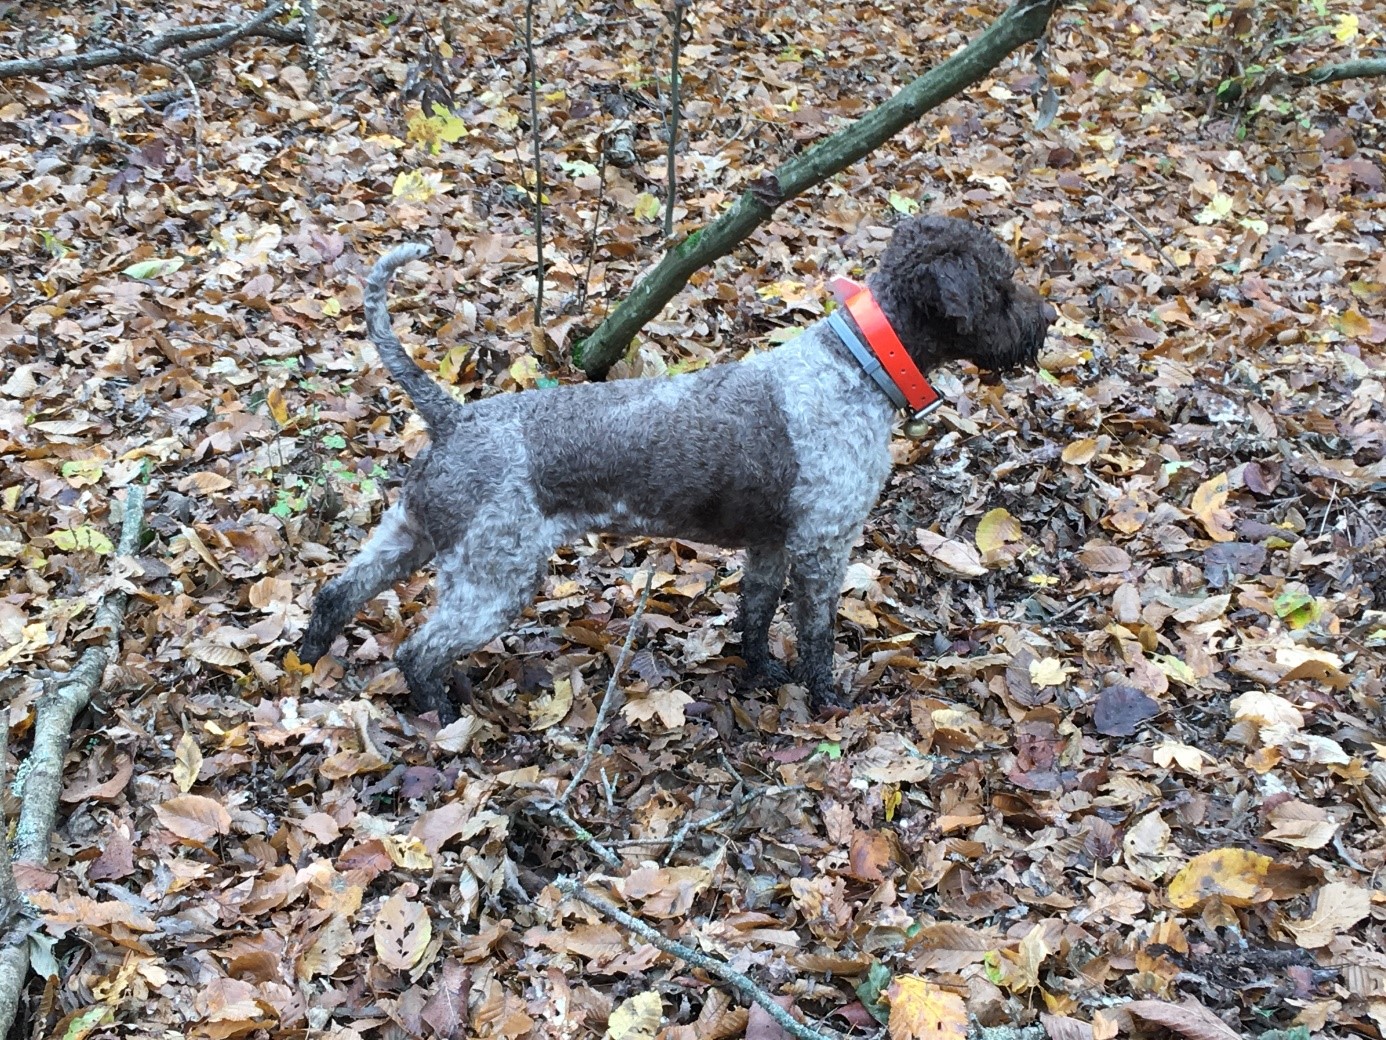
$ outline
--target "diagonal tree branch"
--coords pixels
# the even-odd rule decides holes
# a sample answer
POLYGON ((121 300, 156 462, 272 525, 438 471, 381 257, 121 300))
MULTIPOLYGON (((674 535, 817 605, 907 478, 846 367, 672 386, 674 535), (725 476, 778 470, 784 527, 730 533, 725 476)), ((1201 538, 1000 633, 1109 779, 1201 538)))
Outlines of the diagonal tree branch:
POLYGON ((301 27, 285 27, 269 23, 284 11, 284 2, 277 0, 254 18, 242 23, 218 23, 177 28, 146 40, 140 46, 118 45, 56 56, 0 61, 0 79, 84 70, 112 64, 128 64, 134 61, 156 61, 162 52, 198 41, 205 41, 181 53, 175 60, 185 62, 222 50, 231 43, 246 36, 262 36, 282 42, 302 44, 306 39, 301 27))
POLYGON ((694 272, 732 251, 783 202, 799 195, 864 157, 922 115, 984 77, 1015 49, 1042 36, 1060 0, 1017 0, 971 44, 914 81, 858 121, 809 148, 751 186, 722 216, 672 249, 601 324, 594 333, 574 346, 574 363, 598 379, 623 355, 634 336, 681 290, 694 272))

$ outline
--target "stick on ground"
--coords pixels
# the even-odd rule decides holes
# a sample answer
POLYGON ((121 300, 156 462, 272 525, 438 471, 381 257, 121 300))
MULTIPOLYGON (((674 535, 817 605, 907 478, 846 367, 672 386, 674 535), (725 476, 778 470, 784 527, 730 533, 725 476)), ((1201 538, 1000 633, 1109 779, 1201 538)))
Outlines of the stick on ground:
MULTIPOLYGON (((86 707, 118 649, 128 596, 123 590, 107 593, 94 613, 92 627, 103 633, 100 641, 84 650, 73 669, 55 683, 55 687, 41 696, 36 707, 31 751, 18 770, 15 783, 21 807, 11 848, 15 862, 46 864, 62 785, 62 769, 74 719, 86 707)), ((28 942, 0 948, 0 1038, 7 1035, 16 1013, 29 962, 28 942)), ((142 485, 130 485, 127 491, 117 554, 130 557, 138 548, 142 530, 146 488, 142 485)))
POLYGON ((723 963, 666 937, 648 925, 618 907, 610 901, 587 890, 576 879, 564 879, 555 882, 560 891, 594 908, 626 928, 647 943, 719 978, 762 1007, 780 1027, 802 1040, 837 1040, 837 1034, 813 1029, 797 1021, 766 992, 747 976, 723 963))

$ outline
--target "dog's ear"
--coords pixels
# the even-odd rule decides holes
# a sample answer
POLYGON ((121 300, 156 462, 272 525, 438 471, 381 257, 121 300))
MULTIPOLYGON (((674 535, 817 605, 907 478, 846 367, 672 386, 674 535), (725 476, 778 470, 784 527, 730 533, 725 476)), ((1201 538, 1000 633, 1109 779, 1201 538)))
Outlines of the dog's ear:
POLYGON ((984 281, 972 256, 955 254, 941 257, 931 262, 927 268, 936 288, 936 306, 939 313, 954 322, 961 333, 967 335, 971 333, 975 321, 986 314, 993 301, 989 300, 984 281))

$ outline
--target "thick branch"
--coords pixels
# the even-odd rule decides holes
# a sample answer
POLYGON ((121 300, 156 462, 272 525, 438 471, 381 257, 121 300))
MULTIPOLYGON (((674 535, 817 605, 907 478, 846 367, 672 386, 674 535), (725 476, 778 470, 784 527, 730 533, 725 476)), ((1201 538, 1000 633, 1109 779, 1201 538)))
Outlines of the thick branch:
POLYGON ((1293 77, 1297 81, 1315 85, 1355 78, 1386 77, 1386 59, 1359 59, 1315 68, 1293 77))
POLYGON ((819 184, 865 156, 933 108, 984 77, 1015 49, 1041 36, 1060 0, 1017 0, 971 44, 913 82, 858 121, 818 143, 751 186, 722 216, 672 249, 591 335, 574 347, 574 361, 590 375, 600 377, 621 357, 638 331, 680 291, 694 272, 733 250, 782 203, 819 184))
POLYGON ((201 40, 210 41, 180 54, 176 60, 184 62, 209 54, 244 36, 260 36, 287 43, 300 44, 305 41, 301 27, 287 27, 269 24, 268 20, 283 12, 283 3, 278 3, 246 23, 218 23, 174 29, 145 41, 140 47, 116 46, 65 55, 0 62, 0 79, 83 70, 114 64, 127 64, 140 60, 153 60, 165 50, 201 40))
MULTIPOLYGON (((120 633, 129 594, 115 590, 104 597, 94 613, 93 626, 103 634, 99 642, 84 651, 76 664, 54 689, 40 697, 36 709, 31 752, 19 768, 15 781, 20 809, 11 849, 15 862, 46 864, 62 783, 62 768, 74 718, 88 703, 118 647, 120 633)), ((0 1038, 8 1035, 28 968, 29 948, 26 941, 0 948, 0 1038)), ((121 556, 133 555, 138 548, 143 522, 146 488, 142 485, 128 487, 118 551, 121 556)))

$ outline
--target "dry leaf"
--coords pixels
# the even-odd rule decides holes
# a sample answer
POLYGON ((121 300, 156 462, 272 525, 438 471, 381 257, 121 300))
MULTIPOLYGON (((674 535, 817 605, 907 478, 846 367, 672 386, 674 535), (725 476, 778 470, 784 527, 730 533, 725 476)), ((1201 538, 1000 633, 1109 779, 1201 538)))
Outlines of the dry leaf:
POLYGON ((967 1035, 967 1018, 966 1007, 961 997, 918 976, 904 975, 894 977, 887 990, 886 997, 890 1007, 888 1029, 891 1040, 963 1040, 967 1035))

